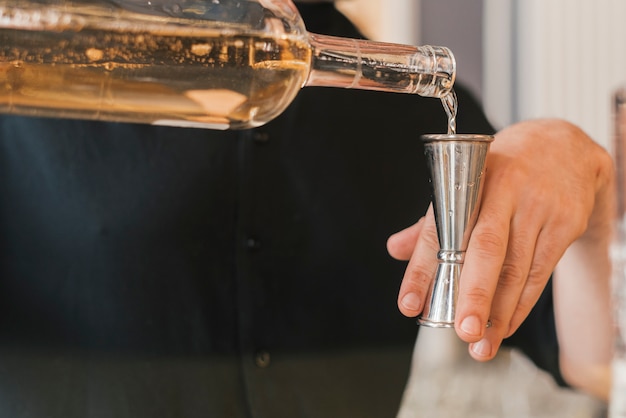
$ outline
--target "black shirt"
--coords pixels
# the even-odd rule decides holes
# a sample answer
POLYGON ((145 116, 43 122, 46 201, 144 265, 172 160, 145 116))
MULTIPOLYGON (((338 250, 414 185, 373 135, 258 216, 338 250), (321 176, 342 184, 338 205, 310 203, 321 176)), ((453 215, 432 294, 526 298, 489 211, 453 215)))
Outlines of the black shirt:
MULTIPOLYGON (((387 236, 415 222, 425 212, 431 194, 419 134, 446 132, 446 115, 439 100, 408 95, 313 87, 303 89, 288 110, 273 122, 253 130, 224 132, 139 125, 5 116, 0 117, 0 351, 0 417, 126 418, 159 417, 390 417, 396 412, 408 371, 417 325, 400 314, 395 303, 405 264, 391 259, 384 248, 387 236)), ((517 342, 544 367, 557 371, 551 308, 530 324, 530 336, 517 342), (547 329, 547 344, 533 337, 547 329)), ((357 37, 358 33, 331 4, 299 5, 309 31, 357 37)), ((493 131, 474 99, 459 85, 458 132, 489 133, 493 131)))

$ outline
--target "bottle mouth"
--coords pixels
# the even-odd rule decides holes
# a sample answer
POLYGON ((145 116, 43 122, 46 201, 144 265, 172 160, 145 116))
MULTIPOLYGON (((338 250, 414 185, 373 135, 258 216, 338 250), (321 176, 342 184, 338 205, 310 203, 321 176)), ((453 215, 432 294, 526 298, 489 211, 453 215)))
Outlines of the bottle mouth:
POLYGON ((434 59, 437 72, 443 73, 448 75, 446 82, 447 85, 441 87, 441 94, 437 97, 442 97, 446 95, 452 90, 456 80, 457 65, 455 57, 453 53, 449 48, 441 46, 435 46, 429 45, 425 47, 430 49, 434 59))

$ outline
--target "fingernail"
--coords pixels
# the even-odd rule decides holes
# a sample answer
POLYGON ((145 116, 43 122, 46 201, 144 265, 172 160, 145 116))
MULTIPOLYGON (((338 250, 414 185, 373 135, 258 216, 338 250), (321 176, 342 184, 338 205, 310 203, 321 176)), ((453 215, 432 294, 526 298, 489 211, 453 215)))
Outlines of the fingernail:
POLYGON ((492 349, 491 345, 489 341, 485 339, 484 339, 472 345, 472 351, 478 355, 482 357, 490 357, 491 355, 491 349, 492 349))
POLYGON ((404 308, 408 310, 417 311, 420 307, 420 300, 419 296, 415 293, 407 293, 401 300, 401 304, 404 308))
POLYGON ((472 315, 465 318, 462 322, 460 327, 462 331, 469 335, 474 336, 479 336, 482 332, 482 328, 480 320, 477 316, 472 315))

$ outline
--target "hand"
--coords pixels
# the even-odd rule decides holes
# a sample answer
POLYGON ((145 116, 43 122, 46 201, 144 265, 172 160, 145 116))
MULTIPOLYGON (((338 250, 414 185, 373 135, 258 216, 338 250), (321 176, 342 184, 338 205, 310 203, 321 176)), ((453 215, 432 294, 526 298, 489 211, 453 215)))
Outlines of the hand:
MULTIPOLYGON (((612 216, 609 204, 602 198, 612 186, 612 160, 606 151, 575 126, 561 120, 534 120, 513 125, 498 133, 487 158, 482 201, 479 214, 470 238, 460 281, 455 323, 456 332, 463 341, 468 342, 472 357, 482 361, 492 359, 496 354, 503 339, 513 334, 527 316, 539 297, 559 260, 570 245, 579 238, 594 239, 596 229, 605 230, 606 220, 612 216), (493 326, 486 327, 489 320, 493 326)), ((390 237, 387 246, 390 255, 397 259, 409 261, 399 293, 398 306, 403 315, 414 317, 422 311, 429 286, 437 267, 436 255, 439 248, 432 208, 414 225, 390 237)))

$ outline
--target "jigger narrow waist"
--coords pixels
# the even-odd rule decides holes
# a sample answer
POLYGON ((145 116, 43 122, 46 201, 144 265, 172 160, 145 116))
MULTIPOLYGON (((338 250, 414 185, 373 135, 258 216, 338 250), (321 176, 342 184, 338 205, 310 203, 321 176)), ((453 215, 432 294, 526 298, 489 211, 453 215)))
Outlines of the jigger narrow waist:
POLYGON ((438 260, 443 262, 459 264, 463 264, 465 256, 465 251, 440 250, 437 255, 438 260))

